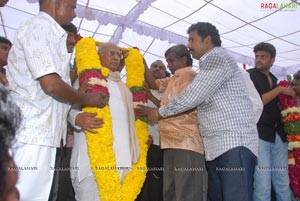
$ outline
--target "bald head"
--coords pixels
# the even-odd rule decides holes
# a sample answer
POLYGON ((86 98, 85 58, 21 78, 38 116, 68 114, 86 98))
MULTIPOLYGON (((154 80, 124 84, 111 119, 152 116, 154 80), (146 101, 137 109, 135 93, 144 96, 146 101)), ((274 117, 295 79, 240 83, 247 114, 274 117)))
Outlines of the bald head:
POLYGON ((70 24, 72 20, 76 17, 75 8, 76 8, 77 0, 39 0, 40 10, 41 11, 45 12, 51 16, 57 23, 61 25, 66 24, 70 24))
POLYGON ((164 63, 160 60, 157 60, 151 64, 150 69, 150 70, 153 75, 155 79, 161 79, 166 77, 166 67, 164 63))

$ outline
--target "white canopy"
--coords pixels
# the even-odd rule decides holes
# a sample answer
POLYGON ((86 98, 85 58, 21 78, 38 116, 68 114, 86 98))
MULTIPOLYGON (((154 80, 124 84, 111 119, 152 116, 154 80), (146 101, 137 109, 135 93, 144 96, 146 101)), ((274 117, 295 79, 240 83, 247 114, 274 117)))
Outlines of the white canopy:
MULTIPOLYGON (((253 0, 140 0, 77 0, 77 16, 73 22, 78 28, 81 35, 94 37, 96 40, 104 42, 111 41, 123 47, 134 46, 138 47, 144 55, 147 62, 149 64, 158 59, 164 60, 164 52, 172 45, 181 43, 186 45, 187 41, 187 30, 190 25, 200 21, 213 23, 218 29, 222 40, 222 46, 231 52, 238 63, 253 67, 253 46, 258 43, 264 41, 272 43, 277 49, 276 62, 272 68, 272 72, 282 79, 288 74, 294 73, 300 69, 300 5, 298 0, 288 1, 290 0, 267 0, 263 1, 253 0)), ((6 37, 12 41, 15 33, 21 23, 38 13, 38 0, 10 0, 8 4, 0 10, 1 24, 0 35, 6 37)), ((195 70, 198 65, 198 61, 194 61, 195 70)))

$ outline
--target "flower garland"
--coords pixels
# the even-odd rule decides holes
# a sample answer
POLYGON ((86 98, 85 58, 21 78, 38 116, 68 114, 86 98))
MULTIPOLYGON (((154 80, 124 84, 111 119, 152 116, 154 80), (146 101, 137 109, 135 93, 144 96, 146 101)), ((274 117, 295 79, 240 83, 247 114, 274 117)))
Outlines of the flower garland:
MULTIPOLYGON (((105 119, 103 127, 96 130, 98 134, 93 134, 85 130, 87 141, 89 158, 91 166, 98 188, 101 201, 133 201, 140 191, 145 179, 147 170, 146 165, 146 156, 148 147, 146 143, 148 136, 147 124, 141 121, 137 118, 135 123, 140 150, 140 157, 137 163, 133 165, 131 171, 126 174, 122 184, 121 184, 116 166, 116 162, 113 147, 112 119, 111 118, 109 106, 107 104, 104 108, 86 107, 82 110, 88 112, 97 113, 97 117, 105 119)), ((109 74, 109 70, 101 65, 99 57, 96 50, 96 42, 91 38, 83 38, 76 44, 76 62, 81 83, 88 79, 93 85, 93 91, 101 91, 105 94, 105 98, 109 98, 107 87, 107 82, 106 78, 109 74)), ((131 88, 134 87, 142 87, 144 79, 144 69, 142 56, 138 50, 133 48, 129 48, 129 54, 125 60, 127 75, 127 86, 131 88)), ((132 97, 136 97, 134 93, 132 97)))
MULTIPOLYGON (((284 129, 287 134, 288 144, 288 169, 290 181, 291 186, 295 196, 300 197, 300 109, 297 105, 297 101, 291 97, 283 94, 279 96, 279 100, 282 110, 283 121, 284 125, 284 129)), ((291 87, 291 83, 285 80, 284 81, 280 81, 278 85, 286 87, 291 87)))

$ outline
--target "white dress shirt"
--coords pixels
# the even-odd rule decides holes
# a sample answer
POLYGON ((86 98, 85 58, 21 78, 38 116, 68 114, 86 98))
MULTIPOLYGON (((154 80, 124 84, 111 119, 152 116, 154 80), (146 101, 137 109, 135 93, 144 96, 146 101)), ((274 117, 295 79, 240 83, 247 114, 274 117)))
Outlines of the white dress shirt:
POLYGON ((40 12, 39 14, 21 26, 21 28, 17 31, 14 42, 8 57, 7 76, 9 83, 9 88, 14 99, 17 104, 22 110, 23 118, 22 124, 16 138, 21 142, 29 144, 43 145, 53 147, 59 147, 61 138, 66 139, 67 127, 67 116, 70 105, 58 101, 46 94, 41 87, 38 79, 43 76, 53 73, 58 74, 65 82, 70 83, 68 60, 68 55, 66 47, 66 42, 67 34, 56 21, 45 12, 40 12))

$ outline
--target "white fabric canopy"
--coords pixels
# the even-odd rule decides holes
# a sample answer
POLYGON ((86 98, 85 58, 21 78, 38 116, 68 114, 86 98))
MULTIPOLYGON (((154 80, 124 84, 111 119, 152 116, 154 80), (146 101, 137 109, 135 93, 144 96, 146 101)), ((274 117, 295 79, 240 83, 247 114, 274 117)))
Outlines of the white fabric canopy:
MULTIPOLYGON (((253 67, 253 46, 258 43, 264 41, 272 43, 277 49, 276 61, 271 71, 281 79, 285 79, 286 75, 294 73, 300 69, 300 6, 299 1, 281 0, 266 1, 250 0, 162 0, 77 0, 77 16, 73 22, 79 28, 79 33, 83 36, 90 36, 102 42, 111 41, 123 47, 135 46, 139 48, 143 54, 148 64, 158 59, 164 60, 164 52, 172 45, 181 43, 186 45, 187 41, 187 30, 190 25, 199 21, 208 22, 213 24, 218 28, 222 41, 222 46, 228 50, 234 57, 238 63, 253 67)), ((0 31, 0 35, 6 37, 12 41, 15 33, 21 23, 38 13, 38 0, 10 0, 8 4, 0 10, 1 24, 0 31)), ((194 61, 194 66, 197 70, 198 62, 194 61)))

